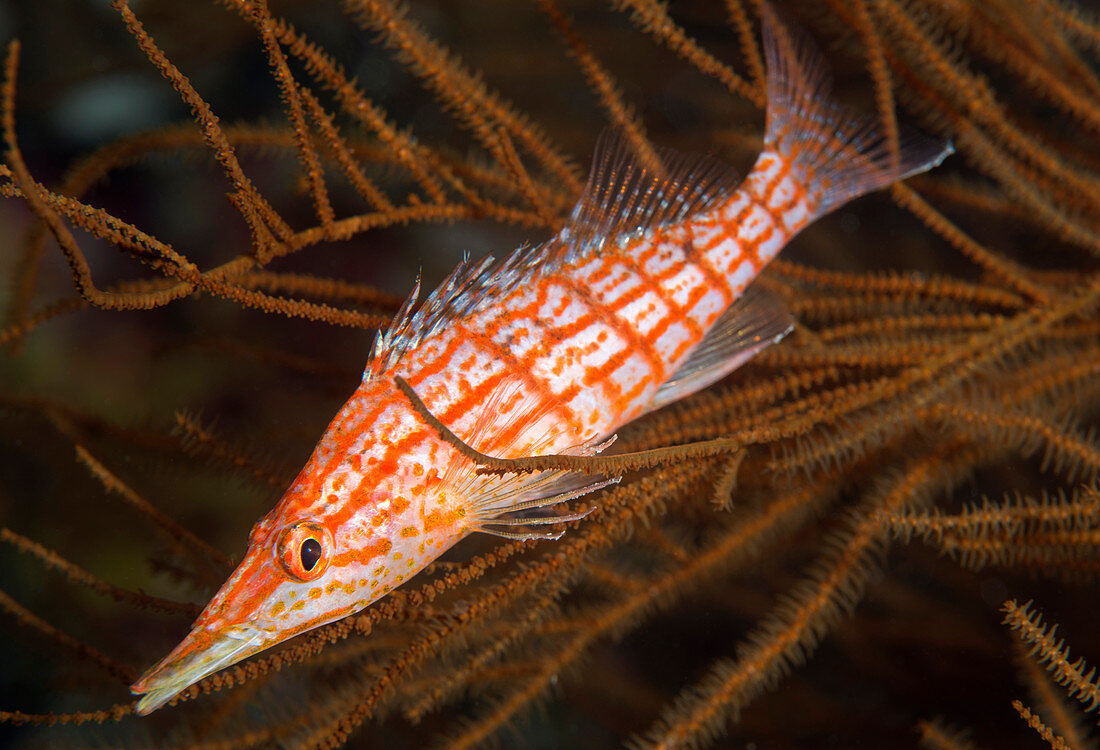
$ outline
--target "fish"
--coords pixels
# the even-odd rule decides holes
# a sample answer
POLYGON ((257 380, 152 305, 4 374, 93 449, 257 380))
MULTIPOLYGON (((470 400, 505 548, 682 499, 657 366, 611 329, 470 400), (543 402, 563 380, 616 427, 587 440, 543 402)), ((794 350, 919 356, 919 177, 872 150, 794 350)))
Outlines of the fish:
POLYGON ((857 197, 940 164, 952 151, 951 143, 906 129, 897 140, 887 139, 875 118, 850 111, 832 99, 830 71, 809 38, 789 28, 763 3, 762 26, 767 98, 764 147, 744 181, 717 158, 659 149, 659 164, 639 160, 625 137, 609 130, 598 139, 590 175, 569 218, 552 239, 497 260, 464 261, 419 304, 420 281, 387 329, 378 333, 360 384, 328 426, 304 467, 273 509, 250 532, 246 554, 176 647, 132 685, 138 715, 150 713, 202 678, 299 634, 358 612, 406 582, 460 540, 477 531, 515 539, 557 539, 563 522, 581 519, 588 510, 562 514, 563 504, 617 482, 618 478, 554 470, 506 476, 477 473, 477 465, 426 420, 420 406, 466 445, 493 457, 599 454, 622 425, 715 383, 792 330, 793 321, 781 298, 750 282, 809 223, 857 197))

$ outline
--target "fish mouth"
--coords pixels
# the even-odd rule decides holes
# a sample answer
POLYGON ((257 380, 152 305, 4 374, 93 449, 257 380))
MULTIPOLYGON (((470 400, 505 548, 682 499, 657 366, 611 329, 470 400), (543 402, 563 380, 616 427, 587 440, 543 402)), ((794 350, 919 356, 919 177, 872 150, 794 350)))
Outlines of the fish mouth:
POLYGON ((263 649, 267 642, 266 633, 261 629, 245 625, 238 625, 219 631, 210 631, 203 628, 193 630, 175 649, 150 669, 130 687, 132 693, 143 696, 136 706, 136 714, 145 716, 165 704, 191 685, 222 668, 229 666, 263 649))

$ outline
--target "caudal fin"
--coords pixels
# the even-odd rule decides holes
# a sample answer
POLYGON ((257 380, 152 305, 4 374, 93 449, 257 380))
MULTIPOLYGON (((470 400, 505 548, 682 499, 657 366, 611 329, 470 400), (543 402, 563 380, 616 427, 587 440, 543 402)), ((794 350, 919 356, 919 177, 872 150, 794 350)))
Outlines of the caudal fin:
POLYGON ((767 103, 765 150, 779 153, 790 167, 796 180, 808 189, 814 214, 820 216, 854 198, 934 167, 954 151, 951 143, 926 136, 907 128, 901 130, 896 152, 874 117, 851 112, 835 102, 831 95, 831 76, 827 65, 811 40, 803 33, 786 27, 766 3, 762 3, 763 42, 767 68, 767 103))

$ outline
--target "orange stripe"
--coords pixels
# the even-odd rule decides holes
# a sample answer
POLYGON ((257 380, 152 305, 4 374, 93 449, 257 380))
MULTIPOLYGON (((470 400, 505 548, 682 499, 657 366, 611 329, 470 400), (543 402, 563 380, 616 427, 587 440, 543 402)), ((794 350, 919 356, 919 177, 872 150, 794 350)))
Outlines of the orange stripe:
POLYGON ((483 403, 493 391, 509 374, 503 367, 499 372, 484 378, 461 395, 445 410, 439 413, 432 413, 445 425, 450 425, 453 421, 467 413, 475 406, 483 403))
MULTIPOLYGON (((626 413, 634 403, 638 396, 650 385, 652 381, 648 382, 644 379, 637 383, 625 394, 621 398, 620 414, 626 413)), ((610 373, 607 377, 610 379, 610 373)))
MULTIPOLYGON (((425 361, 417 357, 417 369, 407 368, 407 380, 412 387, 421 383, 427 378, 439 373, 449 363, 455 352, 464 342, 460 336, 453 336, 444 349, 434 359, 425 361)), ((424 355, 423 349, 417 349, 416 354, 424 355)))
MULTIPOLYGON (((562 283, 562 278, 555 276, 543 276, 537 296, 527 307, 515 314, 507 315, 506 304, 501 305, 502 312, 497 318, 497 332, 504 324, 529 319, 533 338, 537 337, 527 354, 521 358, 505 347, 501 346, 488 337, 483 338, 479 343, 500 359, 508 361, 514 373, 518 375, 550 404, 551 403, 564 423, 576 433, 583 429, 567 404, 569 399, 554 395, 547 385, 533 375, 533 365, 535 361, 546 356, 555 344, 575 336, 593 323, 592 315, 583 315, 567 327, 550 328, 539 322, 537 315, 538 309, 547 303, 551 287, 556 284, 573 289, 572 283, 562 283)), ((472 337, 478 335, 467 327, 462 327, 465 333, 472 337)))
MULTIPOLYGON (((709 290, 705 285, 697 285, 688 300, 687 309, 694 309, 701 299, 706 295, 709 290)), ((691 325, 693 333, 698 330, 699 332, 696 342, 692 342, 688 345, 693 345, 703 338, 706 332, 700 324, 692 317, 689 316, 684 319, 691 325)), ((679 348, 672 358, 674 361, 679 355, 679 348)))
POLYGON ((652 343, 643 337, 628 322, 609 310, 606 305, 595 299, 571 278, 566 277, 566 283, 589 307, 600 321, 621 335, 627 342, 629 348, 639 350, 649 362, 654 376, 658 378, 664 378, 665 364, 653 347, 652 343))
MULTIPOLYGON (((575 431, 580 429, 574 415, 552 392, 547 385, 534 376, 529 367, 523 367, 523 363, 510 350, 501 346, 484 334, 479 333, 461 324, 456 324, 456 328, 488 351, 503 364, 501 377, 496 379, 493 387, 508 375, 519 377, 541 400, 539 412, 544 408, 552 408, 564 423, 575 431)), ((495 444, 506 443, 504 438, 513 439, 525 425, 515 420, 509 431, 497 436, 495 444)), ((442 415, 436 415, 445 425, 457 415, 453 414, 463 403, 457 402, 442 415)), ((469 395, 484 389, 484 382, 469 395)), ((492 392, 490 388, 486 395, 492 392)))
MULTIPOLYGON (((802 200, 806 202, 808 211, 811 210, 808 188, 798 179, 791 178, 792 189, 792 196, 783 204, 774 208, 779 211, 778 215, 772 208, 772 197, 782 179, 791 174, 792 164, 789 160, 783 159, 782 167, 775 177, 764 186, 763 197, 765 206, 780 225, 787 229, 783 214, 802 200)), ((812 174, 807 174, 807 179, 812 182, 812 174)))
MULTIPOLYGON (((556 329, 548 328, 536 318, 538 309, 546 303, 551 285, 557 282, 557 276, 546 276, 541 279, 541 286, 534 302, 511 317, 511 321, 530 319, 533 337, 537 335, 538 339, 523 357, 519 357, 503 347, 497 350, 514 362, 514 369, 536 384, 537 380, 533 373, 533 365, 535 361, 546 356, 552 347, 561 340, 592 324, 592 316, 583 316, 569 326, 556 329)), ((558 402, 557 408, 567 425, 576 432, 580 432, 579 422, 568 405, 577 389, 573 387, 554 397, 558 402)), ((536 389, 540 392, 552 393, 546 384, 539 383, 536 389)))
MULTIPOLYGON (((368 481, 373 486, 380 484, 387 478, 392 477, 397 465, 397 456, 408 453, 409 449, 431 437, 426 427, 421 426, 411 431, 402 439, 388 445, 383 453, 382 458, 367 471, 363 473, 353 492, 353 496, 358 495, 368 481)), ((326 517, 338 526, 343 524, 350 516, 355 514, 362 507, 363 503, 348 502, 326 517)), ((394 392, 393 398, 404 398, 394 392)))
MULTIPOLYGON (((741 243, 742 250, 745 257, 752 265, 754 270, 754 277, 761 270, 763 263, 759 257, 758 249, 761 242, 769 238, 774 228, 774 218, 771 226, 767 228, 758 237, 751 240, 745 238, 741 243)), ((735 270, 731 265, 731 273, 735 270)))
MULTIPOLYGON (((704 253, 708 252, 728 238, 733 238, 740 252, 730 263, 727 272, 727 277, 732 273, 734 268, 739 265, 745 250, 744 243, 740 235, 743 223, 752 210, 755 202, 751 194, 739 191, 731 200, 731 203, 741 200, 745 200, 745 205, 739 210, 738 214, 727 221, 721 222, 725 231, 709 243, 707 247, 703 249, 704 253)), ((728 280, 722 287, 728 302, 732 302, 733 298, 728 290, 729 286, 728 280)))
MULTIPOLYGON (((773 223, 773 228, 777 228, 784 225, 782 219, 781 215, 776 214, 766 199, 759 201, 759 204, 769 215, 773 223)), ((767 238, 771 238, 769 233, 766 238, 759 238, 756 240, 757 244, 762 244, 767 238)))
POLYGON ((729 231, 732 224, 732 229, 731 234, 735 234, 740 230, 741 226, 754 206, 753 196, 747 192, 743 194, 739 192, 738 195, 743 195, 746 202, 737 215, 726 222, 727 231, 729 231))
MULTIPOLYGON (((699 264, 691 260, 685 251, 682 261, 679 266, 673 266, 653 279, 665 292, 664 301, 677 315, 680 321, 686 325, 693 337, 700 338, 706 334, 690 314, 692 308, 707 290, 707 284, 696 284, 693 288, 687 305, 680 305, 674 298, 671 290, 666 290, 664 283, 669 279, 678 274, 690 265, 699 269, 706 279, 710 279, 707 269, 701 268, 699 264)), ((722 287, 716 287, 721 291, 722 287)))
MULTIPOLYGON (((590 386, 601 380, 608 379, 609 375, 619 369, 632 354, 629 350, 624 349, 610 356, 607 361, 598 367, 589 368, 584 379, 586 385, 590 386)), ((617 383, 610 381, 613 387, 617 387, 617 383)))
MULTIPOLYGON (((593 285, 597 282, 602 280, 611 274, 615 266, 615 263, 602 262, 598 262, 596 270, 590 273, 589 280, 593 285)), ((570 270, 580 271, 581 267, 577 267, 570 270)), ((605 260, 602 256, 599 260, 605 260)), ((560 269, 564 271, 566 269, 560 269)))
MULTIPOLYGON (((554 404, 555 399, 545 384, 540 383, 532 374, 530 366, 524 368, 524 362, 506 350, 483 336, 479 336, 468 328, 459 325, 455 327, 472 338, 477 337, 481 339, 478 343, 509 362, 515 374, 521 377, 550 404, 554 404)), ((405 452, 414 443, 422 441, 421 433, 413 432, 404 439, 388 447, 376 470, 389 467, 390 463, 395 463, 395 456, 405 452)), ((464 409, 470 408, 472 393, 452 404, 446 411, 435 415, 443 424, 447 424, 464 409)), ((489 393, 494 386, 508 374, 505 367, 502 372, 492 378, 488 378, 479 385, 475 392, 482 391, 489 393)), ((575 418, 564 404, 556 404, 560 415, 569 427, 575 432, 579 431, 575 418)), ((449 363, 457 346, 448 348, 433 364, 438 366, 445 355, 449 363)), ((548 293, 545 283, 534 304, 544 304, 548 293)), ((463 337, 457 334, 453 341, 461 341, 463 337)), ((414 376, 410 376, 409 381, 411 386, 414 376)), ((545 282, 549 283, 551 279, 547 278, 545 282)), ((424 381, 421 376, 418 381, 424 381)))
MULTIPOLYGON (((695 244, 695 234, 690 224, 686 226, 687 238, 681 246, 686 258, 693 263, 702 273, 711 287, 721 292, 726 301, 727 305, 732 302, 732 296, 728 279, 723 277, 713 269, 705 255, 695 244)), ((721 241, 731 238, 728 234, 722 233, 717 237, 721 241)), ((740 249, 740 242, 735 239, 736 244, 740 249)))
MULTIPOLYGON (((750 201, 750 205, 757 206, 764 210, 773 223, 754 239, 750 240, 746 238, 742 242, 742 248, 749 257, 754 269, 754 273, 758 273, 765 264, 759 256, 759 248, 766 242, 771 239, 772 235, 779 229, 786 237, 786 232, 780 228, 781 224, 781 218, 777 217, 769 206, 758 197, 753 197, 750 201)), ((731 262, 730 273, 735 270, 735 266, 731 262)))
MULTIPOLYGON (((592 324, 593 316, 590 314, 582 316, 571 325, 555 329, 542 328, 543 334, 542 340, 523 357, 519 359, 520 367, 533 376, 533 366, 536 361, 547 356, 554 345, 584 329, 592 324)), ((568 409, 567 405, 579 391, 579 385, 575 383, 557 396, 564 408, 568 409)), ((577 427, 579 423, 570 418, 570 424, 576 433, 580 433, 583 428, 577 427)), ((554 277, 546 277, 547 285, 555 282, 554 277)))
MULTIPOLYGON (((311 498, 320 495, 320 486, 331 473, 349 451, 351 445, 361 434, 364 428, 358 429, 351 429, 337 434, 333 440, 335 444, 332 453, 324 465, 317 470, 310 472, 309 481, 307 485, 307 493, 311 498)), ((361 418, 356 421, 356 425, 368 425, 382 413, 387 407, 389 402, 384 398, 374 400, 371 406, 361 418)), ((326 439, 330 433, 326 431, 326 439)))
MULTIPOLYGON (((642 259, 624 255, 618 259, 634 276, 639 282, 638 286, 622 295, 614 301, 605 303, 604 307, 609 311, 617 315, 623 309, 641 298, 648 292, 652 292, 660 299, 668 304, 664 297, 664 292, 642 268, 642 259)), ((656 247, 658 242, 662 246, 671 244, 662 240, 660 233, 653 238, 656 247)))
MULTIPOLYGON (((790 159, 780 159, 780 170, 765 184, 765 192, 769 196, 784 178, 790 175, 793 163, 790 159)), ((792 183, 796 185, 799 184, 797 180, 792 179, 792 183)))
MULTIPOLYGON (((660 286, 662 297, 666 304, 674 314, 665 316, 646 336, 647 343, 651 346, 669 329, 673 322, 683 323, 691 332, 691 336, 700 341, 704 335, 704 331, 692 317, 685 313, 685 309, 690 309, 690 307, 682 307, 676 303, 671 294, 664 286, 660 286)), ((661 285, 664 280, 677 274, 691 262, 685 252, 683 261, 679 267, 673 267, 654 279, 657 284, 661 285)), ((697 303, 707 289, 705 285, 696 285, 692 293, 697 294, 691 304, 697 303)), ((662 382, 669 363, 662 362, 662 382)), ((690 239, 684 243, 691 246, 690 239)), ((718 287, 719 291, 724 287, 718 287)))

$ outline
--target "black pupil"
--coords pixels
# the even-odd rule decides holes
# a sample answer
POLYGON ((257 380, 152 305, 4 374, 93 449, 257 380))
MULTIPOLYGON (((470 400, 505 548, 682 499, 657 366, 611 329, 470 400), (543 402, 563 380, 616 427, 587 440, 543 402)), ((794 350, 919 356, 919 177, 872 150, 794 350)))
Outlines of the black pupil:
POLYGON ((308 538, 302 544, 300 552, 302 566, 304 570, 308 572, 312 570, 320 559, 322 554, 322 548, 320 544, 316 539, 308 538))

